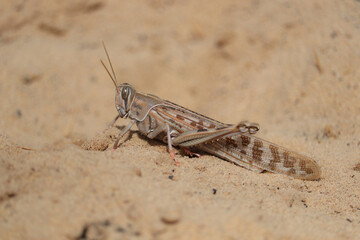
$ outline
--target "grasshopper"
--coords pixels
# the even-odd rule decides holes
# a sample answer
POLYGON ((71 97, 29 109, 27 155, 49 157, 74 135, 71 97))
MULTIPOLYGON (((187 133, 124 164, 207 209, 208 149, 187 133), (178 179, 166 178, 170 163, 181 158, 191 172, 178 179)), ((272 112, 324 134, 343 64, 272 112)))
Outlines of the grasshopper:
POLYGON ((130 119, 129 124, 121 131, 114 144, 113 151, 118 147, 119 140, 136 124, 140 133, 151 139, 157 139, 167 143, 169 152, 172 159, 178 164, 173 150, 173 146, 178 146, 183 148, 187 153, 192 154, 190 148, 196 151, 202 151, 211 154, 240 166, 260 173, 264 171, 283 174, 299 179, 308 180, 316 180, 320 178, 321 172, 319 167, 313 159, 294 152, 275 144, 254 136, 259 129, 259 125, 255 123, 250 123, 244 120, 238 124, 225 124, 153 95, 144 93, 138 93, 129 83, 117 84, 117 79, 106 48, 103 42, 104 49, 112 71, 111 73, 102 60, 100 60, 115 86, 115 104, 118 114, 108 127, 112 127, 119 118, 130 119))

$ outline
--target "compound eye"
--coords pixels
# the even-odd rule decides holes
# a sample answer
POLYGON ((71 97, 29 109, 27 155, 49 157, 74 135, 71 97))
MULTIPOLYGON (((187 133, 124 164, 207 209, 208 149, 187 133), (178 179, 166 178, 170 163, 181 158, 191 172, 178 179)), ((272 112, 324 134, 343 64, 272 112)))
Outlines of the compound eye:
POLYGON ((124 87, 123 88, 121 94, 121 96, 123 100, 127 100, 130 94, 131 89, 129 89, 131 88, 126 86, 124 87))

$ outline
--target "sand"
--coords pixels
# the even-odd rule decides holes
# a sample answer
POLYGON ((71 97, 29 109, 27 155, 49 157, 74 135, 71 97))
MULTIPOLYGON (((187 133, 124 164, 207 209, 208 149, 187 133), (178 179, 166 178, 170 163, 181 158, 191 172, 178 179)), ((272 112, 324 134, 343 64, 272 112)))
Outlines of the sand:
POLYGON ((280 239, 359 239, 360 233, 360 69, 360 2, 353 0, 285 1, 281 0, 225 1, 156 0, 142 1, 60 1, 31 0, 27 1, 1 1, 0 22, 0 239, 280 239), (135 127, 124 137, 115 153, 110 150, 115 135, 129 120, 119 120, 114 128, 102 133, 106 126, 116 115, 113 84, 98 60, 106 58, 101 43, 106 42, 119 82, 130 82, 138 91, 151 93, 223 122, 236 123, 245 120, 260 123, 260 137, 314 158, 321 168, 323 177, 318 181, 304 181, 277 174, 253 172, 206 154, 199 158, 190 158, 180 150, 175 151, 181 166, 175 166, 163 143, 140 136, 135 127))

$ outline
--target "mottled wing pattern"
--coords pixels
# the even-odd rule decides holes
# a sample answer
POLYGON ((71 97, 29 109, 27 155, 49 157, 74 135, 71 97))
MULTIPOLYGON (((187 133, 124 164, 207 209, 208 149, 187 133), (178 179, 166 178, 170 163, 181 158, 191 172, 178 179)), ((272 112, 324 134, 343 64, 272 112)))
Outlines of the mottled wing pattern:
MULTIPOLYGON (((314 180, 319 179, 321 174, 319 166, 310 158, 294 152, 275 144, 249 134, 241 133, 231 133, 231 134, 221 137, 209 142, 193 146, 196 149, 200 149, 243 167, 258 172, 265 170, 276 173, 284 174, 296 178, 310 180, 314 180)), ((158 106, 153 110, 169 123, 171 127, 175 129, 180 133, 192 130, 207 131, 213 131, 227 127, 232 125, 222 123, 165 100, 166 105, 158 106)))
POLYGON ((205 151, 213 154, 247 168, 254 170, 259 170, 263 169, 271 172, 284 174, 296 178, 308 180, 316 180, 320 178, 321 172, 319 167, 313 159, 300 154, 296 153, 278 145, 248 134, 232 134, 201 145, 200 148, 205 151))
POLYGON ((185 108, 170 102, 164 101, 168 104, 158 106, 153 109, 158 114, 169 123, 171 127, 179 131, 180 133, 186 131, 192 130, 211 129, 221 128, 229 126, 229 124, 225 124, 218 121, 197 113, 185 108))

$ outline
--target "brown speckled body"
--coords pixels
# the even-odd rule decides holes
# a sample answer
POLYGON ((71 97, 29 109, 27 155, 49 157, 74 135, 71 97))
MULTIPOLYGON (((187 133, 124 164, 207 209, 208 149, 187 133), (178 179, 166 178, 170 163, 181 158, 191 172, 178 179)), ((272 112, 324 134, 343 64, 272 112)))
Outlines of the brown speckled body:
MULTIPOLYGON (((319 179, 321 174, 320 169, 316 163, 310 158, 286 149, 277 145, 256 137, 248 133, 230 133, 223 136, 215 138, 206 142, 192 145, 191 148, 195 150, 202 150, 243 167, 259 172, 266 170, 272 172, 285 174, 297 178, 309 180, 319 179)), ((136 93, 135 99, 132 105, 130 118, 137 120, 136 123, 140 132, 151 139, 155 138, 167 143, 166 135, 167 131, 166 125, 170 126, 170 134, 173 139, 184 133, 193 131, 201 133, 205 131, 210 132, 228 128, 233 125, 229 124, 225 124, 170 102, 149 94, 136 93)))

